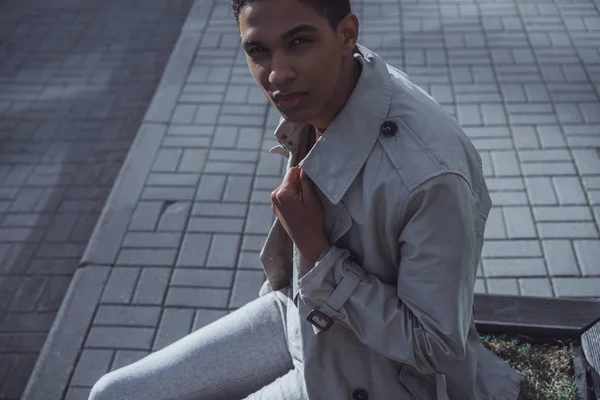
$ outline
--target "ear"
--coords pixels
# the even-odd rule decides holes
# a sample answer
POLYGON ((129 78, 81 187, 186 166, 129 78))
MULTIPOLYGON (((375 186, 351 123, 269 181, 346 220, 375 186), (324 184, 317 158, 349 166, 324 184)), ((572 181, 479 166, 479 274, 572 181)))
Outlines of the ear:
POLYGON ((359 26, 359 21, 357 16, 353 13, 349 13, 339 22, 337 30, 342 46, 342 50, 345 55, 351 55, 353 52, 358 40, 359 26))

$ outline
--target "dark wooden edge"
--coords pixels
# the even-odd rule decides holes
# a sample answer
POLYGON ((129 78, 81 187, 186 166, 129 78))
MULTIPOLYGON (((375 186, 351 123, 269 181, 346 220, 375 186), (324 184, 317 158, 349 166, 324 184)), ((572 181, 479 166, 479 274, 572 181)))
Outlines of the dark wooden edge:
POLYGON ((575 382, 577 387, 578 400, 600 400, 600 378, 589 364, 581 348, 582 334, 600 321, 600 301, 580 299, 564 299, 500 295, 476 294, 474 304, 475 320, 478 332, 482 335, 490 334, 521 338, 531 342, 554 344, 558 343, 569 344, 572 356, 575 382))
POLYGON ((578 346, 571 344, 570 351, 572 357, 573 363, 574 380, 576 385, 577 397, 578 400, 594 400, 596 399, 592 390, 592 383, 590 382, 589 365, 581 348, 578 346))
POLYGON ((484 294, 476 294, 474 305, 476 326, 480 334, 497 334, 522 335, 543 338, 549 338, 569 340, 579 340, 582 333, 600 319, 600 301, 575 299, 564 299, 484 294))

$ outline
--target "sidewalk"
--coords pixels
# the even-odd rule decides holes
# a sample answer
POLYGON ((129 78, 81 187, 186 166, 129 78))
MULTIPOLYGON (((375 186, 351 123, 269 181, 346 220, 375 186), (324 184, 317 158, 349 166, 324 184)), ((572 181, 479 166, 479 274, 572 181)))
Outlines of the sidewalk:
MULTIPOLYGON (((264 278, 257 256, 273 218, 268 195, 281 180, 284 159, 265 151, 276 143, 271 135, 278 118, 250 77, 227 0, 198 0, 191 10, 161 82, 98 223, 40 357, 23 399, 86 399, 91 386, 104 373, 137 360, 254 299, 264 278)), ((480 151, 494 204, 487 229, 483 264, 477 284, 478 292, 547 296, 600 297, 600 243, 598 231, 600 216, 600 57, 600 12, 592 0, 573 3, 560 0, 550 2, 506 0, 451 3, 389 0, 384 2, 354 1, 354 9, 362 21, 362 43, 402 69, 457 117, 480 151)))
POLYGON ((112 0, 1 0, 0 5, 0 400, 19 400, 21 396, 100 215, 142 121, 193 0, 154 0, 134 1, 112 0))

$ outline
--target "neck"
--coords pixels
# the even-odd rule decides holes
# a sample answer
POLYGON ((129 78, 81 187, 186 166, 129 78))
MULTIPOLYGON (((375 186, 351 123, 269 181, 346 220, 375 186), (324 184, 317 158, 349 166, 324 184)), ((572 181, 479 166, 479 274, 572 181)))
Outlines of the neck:
POLYGON ((358 61, 355 60, 353 56, 350 56, 346 63, 345 61, 342 66, 342 72, 336 93, 335 92, 324 112, 314 120, 309 122, 314 127, 316 132, 320 136, 320 132, 324 131, 346 104, 353 91, 356 84, 360 76, 360 71, 361 67, 358 61))

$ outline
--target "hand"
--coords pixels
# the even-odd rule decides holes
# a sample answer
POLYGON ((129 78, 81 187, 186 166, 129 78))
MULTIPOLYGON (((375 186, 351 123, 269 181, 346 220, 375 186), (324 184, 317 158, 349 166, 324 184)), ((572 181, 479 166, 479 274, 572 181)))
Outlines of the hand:
POLYGON ((304 258, 314 265, 322 253, 330 247, 329 242, 323 230, 324 220, 323 209, 317 194, 314 184, 302 169, 295 167, 288 170, 281 185, 271 193, 272 207, 276 215, 304 258))

